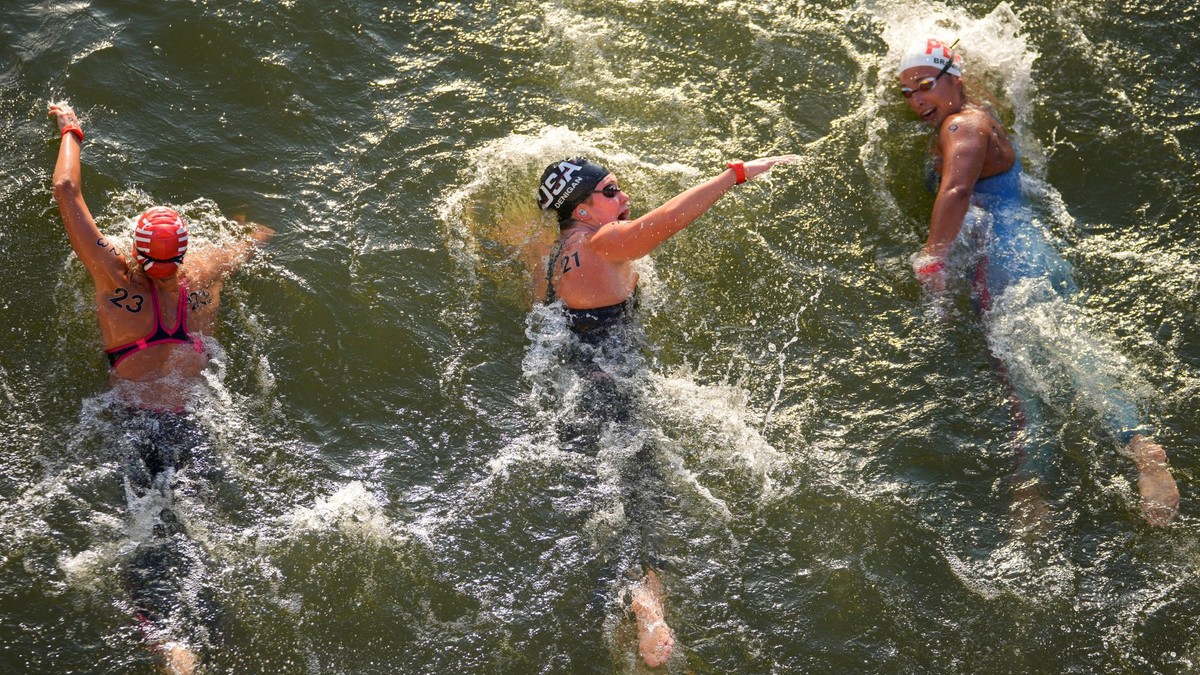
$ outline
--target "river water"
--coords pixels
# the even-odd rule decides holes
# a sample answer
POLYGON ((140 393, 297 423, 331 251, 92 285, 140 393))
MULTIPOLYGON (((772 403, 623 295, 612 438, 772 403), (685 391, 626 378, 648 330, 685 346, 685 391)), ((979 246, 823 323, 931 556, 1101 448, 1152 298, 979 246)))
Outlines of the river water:
POLYGON ((193 241, 224 241, 239 227, 224 217, 238 212, 280 231, 269 250, 227 283, 216 357, 194 415, 212 435, 209 459, 182 472, 174 506, 183 524, 179 634, 215 673, 636 672, 627 601, 638 528, 652 528, 679 646, 671 672, 1186 672, 1200 669, 1200 545, 1194 501, 1200 428, 1197 235, 1200 92, 1196 7, 1145 0, 978 3, 643 0, 482 0, 475 2, 332 0, 13 0, 0 9, 1 328, 0 368, 0 673, 150 673, 157 667, 135 624, 127 571, 157 507, 127 496, 121 464, 131 442, 114 422, 88 278, 67 244, 49 187, 57 146, 45 105, 66 98, 86 128, 84 192, 102 229, 128 244, 129 216, 154 203, 173 204, 192 220, 193 241), (989 340, 961 279, 939 310, 923 298, 907 261, 924 241, 932 199, 923 177, 929 134, 896 95, 894 48, 929 31, 960 42, 972 91, 989 91, 1019 145, 1040 222, 1072 268, 1080 293, 1046 312, 1023 317, 1011 340, 989 340), (532 305, 552 227, 533 207, 536 179, 549 160, 585 153, 617 172, 638 214, 721 169, 727 159, 793 152, 803 160, 739 188, 641 265, 644 349, 612 367, 639 404, 634 420, 593 427, 580 448, 559 435, 585 412, 578 380, 564 366, 562 317, 532 305), (1088 404, 1112 386, 1132 393, 1170 454, 1184 503, 1175 525, 1155 531, 1138 518, 1135 476, 1088 404), (1055 448, 1047 519, 1031 534, 1013 519, 1014 419, 997 360, 1026 364, 1055 448), (636 508, 630 497, 631 465, 651 466, 653 498, 636 508))

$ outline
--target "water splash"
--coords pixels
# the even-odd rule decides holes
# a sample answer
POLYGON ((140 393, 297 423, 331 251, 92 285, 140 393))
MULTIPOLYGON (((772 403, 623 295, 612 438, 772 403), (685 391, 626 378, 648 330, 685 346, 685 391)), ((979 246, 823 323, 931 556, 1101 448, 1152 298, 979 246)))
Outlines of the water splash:
POLYGON ((903 51, 911 46, 914 40, 929 37, 940 39, 947 45, 958 40, 956 51, 965 58, 964 78, 970 92, 979 93, 983 87, 1000 95, 1015 114, 1014 127, 1021 136, 1031 122, 1033 96, 1037 93, 1032 75, 1034 64, 1039 55, 1029 42, 1020 16, 1008 2, 1001 2, 990 12, 978 18, 963 9, 939 3, 909 3, 900 2, 877 7, 872 14, 880 19, 882 28, 881 36, 888 47, 888 52, 880 66, 880 80, 888 84, 888 98, 895 99, 895 68, 903 51))
POLYGON ((376 543, 402 542, 408 539, 405 528, 389 519, 383 511, 383 504, 377 496, 368 491, 360 481, 351 481, 326 497, 317 497, 312 507, 299 507, 282 517, 282 521, 292 536, 336 531, 350 537, 376 543))

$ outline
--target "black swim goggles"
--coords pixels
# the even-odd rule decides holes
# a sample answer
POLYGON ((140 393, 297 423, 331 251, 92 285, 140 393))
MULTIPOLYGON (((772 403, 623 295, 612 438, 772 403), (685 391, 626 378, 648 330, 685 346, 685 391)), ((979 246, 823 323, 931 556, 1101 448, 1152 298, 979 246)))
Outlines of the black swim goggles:
POLYGON ((912 98, 912 95, 919 91, 928 91, 933 88, 939 79, 950 70, 950 66, 954 65, 954 59, 950 58, 942 68, 942 72, 938 73, 936 77, 928 77, 924 78, 917 83, 917 89, 908 89, 907 86, 901 86, 900 91, 900 95, 906 98, 912 98))
POLYGON ((168 263, 181 264, 184 258, 184 254, 181 254, 172 258, 162 259, 154 258, 146 254, 139 252, 139 257, 144 260, 156 263, 168 263))
POLYGON ((615 198, 618 193, 622 191, 618 185, 614 183, 615 184, 610 184, 599 190, 594 190, 590 193, 601 193, 607 198, 615 198))

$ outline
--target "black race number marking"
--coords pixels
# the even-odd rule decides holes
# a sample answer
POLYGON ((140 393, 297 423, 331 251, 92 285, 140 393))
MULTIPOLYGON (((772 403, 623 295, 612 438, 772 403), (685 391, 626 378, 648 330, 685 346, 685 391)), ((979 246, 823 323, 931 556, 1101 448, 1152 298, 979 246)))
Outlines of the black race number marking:
POLYGON ((141 311, 144 298, 139 294, 135 294, 131 296, 127 290, 123 288, 117 288, 115 296, 108 300, 118 308, 123 308, 132 313, 137 313, 141 311))

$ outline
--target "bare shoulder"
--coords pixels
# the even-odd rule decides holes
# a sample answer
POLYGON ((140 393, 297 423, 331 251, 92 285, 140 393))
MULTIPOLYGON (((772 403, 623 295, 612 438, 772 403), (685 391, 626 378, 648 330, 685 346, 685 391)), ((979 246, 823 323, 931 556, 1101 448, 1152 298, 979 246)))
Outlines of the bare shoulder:
POLYGON ((938 134, 944 138, 947 137, 975 135, 986 132, 995 124, 992 117, 980 109, 971 107, 962 110, 947 117, 938 134))
POLYGON ((208 244, 193 247, 188 253, 182 269, 193 287, 198 288, 207 287, 223 279, 230 272, 225 270, 224 257, 220 247, 208 244))
POLYGON ((967 108, 946 118, 938 132, 937 141, 938 150, 943 157, 955 157, 961 160, 964 156, 973 156, 985 153, 990 144, 992 122, 990 117, 976 109, 967 108))
POLYGON ((564 256, 578 256, 581 254, 586 256, 595 255, 591 245, 591 241, 595 233, 584 229, 579 229, 566 233, 556 248, 557 253, 555 254, 560 261, 564 256))

